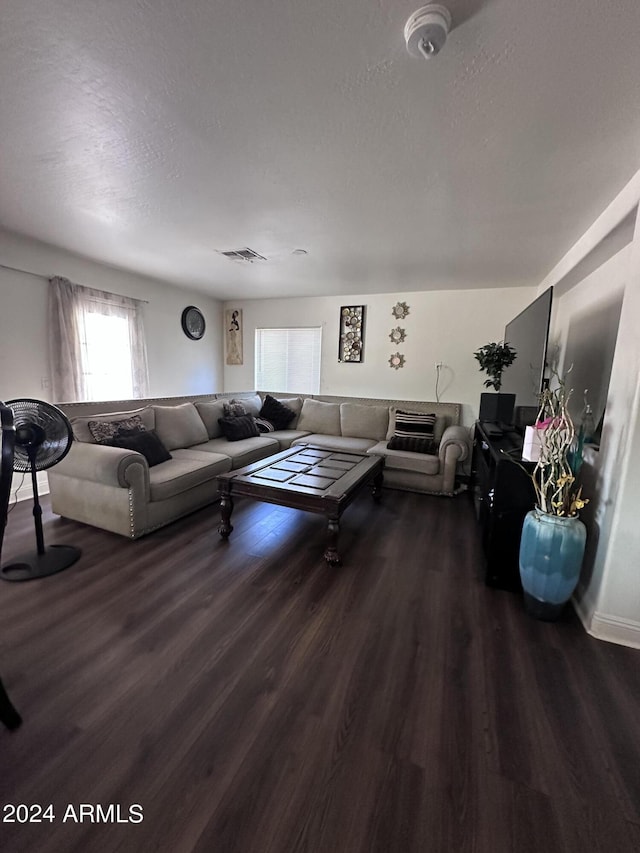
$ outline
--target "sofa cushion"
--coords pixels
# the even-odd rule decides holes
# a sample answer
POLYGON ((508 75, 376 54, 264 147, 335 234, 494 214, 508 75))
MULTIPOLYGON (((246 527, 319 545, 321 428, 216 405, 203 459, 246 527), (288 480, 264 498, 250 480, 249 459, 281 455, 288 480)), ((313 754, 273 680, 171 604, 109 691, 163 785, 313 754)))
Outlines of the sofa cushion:
POLYGON ((211 440, 204 444, 189 449, 223 454, 230 458, 233 470, 279 452, 280 448, 278 441, 269 434, 231 442, 223 437, 211 440))
POLYGON ((260 431, 253 416, 246 414, 245 415, 224 417, 219 419, 219 423, 223 434, 228 441, 237 441, 260 435, 260 431))
POLYGON ((287 429, 285 430, 277 430, 268 434, 270 438, 276 439, 278 442, 281 450, 287 449, 297 440, 305 437, 309 435, 306 431, 291 429, 287 429))
POLYGON ((389 449, 387 441, 381 441, 368 449, 366 452, 371 455, 377 455, 385 457, 385 469, 392 469, 408 471, 430 475, 436 475, 440 473, 440 461, 437 455, 428 455, 423 453, 419 453, 389 449))
POLYGON ((159 438, 154 430, 145 430, 130 434, 117 434, 100 442, 104 445, 123 448, 139 452, 145 457, 150 468, 171 459, 171 455, 159 438))
POLYGON ((362 405, 349 403, 341 403, 340 408, 341 434, 345 436, 374 439, 372 440, 379 441, 385 438, 389 423, 389 406, 362 405))
POLYGON ((315 434, 312 433, 291 442, 292 445, 309 445, 321 448, 326 450, 365 453, 372 446, 376 444, 375 440, 362 438, 339 436, 341 435, 315 434))
POLYGON ((233 416, 234 410, 237 415, 250 414, 254 416, 258 415, 262 405, 262 401, 259 394, 254 394, 243 396, 240 393, 233 396, 220 398, 225 407, 229 409, 229 412, 225 411, 225 416, 233 416))
POLYGON ((213 400, 211 401, 199 402, 195 403, 196 408, 206 428, 209 438, 213 439, 222 435, 222 431, 218 422, 220 418, 224 416, 224 400, 213 400))
POLYGON ((85 442, 96 443, 88 425, 90 421, 98 421, 102 423, 127 420, 135 416, 139 416, 145 429, 150 430, 155 428, 155 413, 153 407, 149 406, 129 411, 108 413, 92 414, 94 415, 72 417, 70 421, 75 439, 81 442, 85 442))
POLYGON ((193 403, 189 402, 174 406, 154 406, 156 422, 156 431, 160 439, 169 451, 179 448, 183 448, 207 441, 209 436, 203 421, 193 403))
POLYGON ((449 424, 449 419, 444 416, 436 416, 436 423, 434 427, 434 440, 439 446, 444 432, 449 424))
POLYGON ((340 404, 334 403, 324 402, 306 398, 303 403, 301 413, 298 421, 297 428, 312 433, 341 436, 340 421, 340 404))
POLYGON ((282 430, 286 428, 296 416, 296 412, 291 408, 270 395, 267 394, 259 414, 259 418, 264 420, 273 425, 274 429, 282 430))
POLYGON ((221 454, 209 453, 202 453, 198 454, 190 448, 186 450, 176 449, 172 459, 153 468, 149 471, 150 493, 151 501, 166 500, 207 482, 211 482, 212 498, 217 494, 217 487, 215 481, 218 474, 225 473, 231 468, 230 458, 221 454))

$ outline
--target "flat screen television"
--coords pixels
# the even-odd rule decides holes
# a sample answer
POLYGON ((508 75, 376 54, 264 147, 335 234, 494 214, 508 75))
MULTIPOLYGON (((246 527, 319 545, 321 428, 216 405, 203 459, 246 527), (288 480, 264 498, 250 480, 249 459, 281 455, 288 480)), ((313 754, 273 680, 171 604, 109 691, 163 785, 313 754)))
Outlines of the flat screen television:
POLYGON ((523 426, 534 422, 545 377, 545 370, 551 312, 553 287, 550 287, 505 326, 504 341, 516 350, 517 356, 514 362, 503 371, 501 392, 515 394, 515 420, 518 425, 523 426))

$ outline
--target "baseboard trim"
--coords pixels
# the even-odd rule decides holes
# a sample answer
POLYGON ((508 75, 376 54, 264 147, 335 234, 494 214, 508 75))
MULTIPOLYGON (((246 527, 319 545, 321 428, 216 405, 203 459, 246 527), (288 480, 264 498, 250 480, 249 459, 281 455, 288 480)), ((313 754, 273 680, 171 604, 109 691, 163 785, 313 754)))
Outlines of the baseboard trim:
MULTIPOLYGON (((33 499, 33 493, 32 482, 30 473, 25 473, 23 480, 22 474, 14 472, 13 477, 10 501, 10 505, 17 502, 33 499)), ((38 493, 40 497, 49 493, 49 484, 46 472, 37 472, 37 477, 38 493)))
POLYGON ((605 614, 595 612, 587 629, 588 633, 595 638, 615 643, 633 648, 640 649, 640 623, 636 621, 623 619, 605 614))

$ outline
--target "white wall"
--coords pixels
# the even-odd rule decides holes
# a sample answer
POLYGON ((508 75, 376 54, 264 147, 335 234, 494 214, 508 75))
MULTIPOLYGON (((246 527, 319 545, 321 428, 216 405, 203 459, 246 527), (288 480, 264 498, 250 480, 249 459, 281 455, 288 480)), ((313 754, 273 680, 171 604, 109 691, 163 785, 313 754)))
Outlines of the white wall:
POLYGON ((629 258, 628 271, 605 419, 605 432, 609 443, 604 447, 600 481, 605 488, 604 499, 609 501, 607 520, 610 531, 606 550, 599 549, 594 566, 594 583, 592 589, 587 589, 587 604, 591 617, 590 627, 595 635, 622 640, 640 648, 640 585, 638 574, 640 563, 640 525, 637 518, 640 505, 640 387, 640 335, 638 331, 640 320, 640 219, 639 215, 629 258))
POLYGON ((223 389, 222 347, 223 349, 221 302, 190 290, 173 287, 162 282, 105 266, 41 243, 0 230, 0 264, 27 270, 38 275, 29 275, 0 268, 0 399, 31 397, 49 400, 50 376, 47 352, 47 279, 54 275, 64 276, 77 283, 147 301, 144 310, 150 380, 149 396, 168 396, 217 392, 223 389), (185 337, 180 325, 181 311, 191 303, 202 309, 207 325, 205 336, 198 342, 185 337))
POLYGON ((226 391, 242 391, 254 388, 254 354, 255 328, 265 327, 322 325, 323 332, 320 394, 435 401, 435 362, 444 363, 439 388, 441 401, 462 402, 464 424, 471 425, 476 418, 485 377, 472 353, 487 342, 502 339, 506 323, 530 303, 536 296, 535 288, 502 289, 400 293, 229 302, 225 307, 243 309, 244 364, 240 366, 224 366, 224 386, 226 391), (338 363, 339 318, 341 305, 366 305, 363 363, 338 363), (404 320, 396 320, 391 311, 398 301, 407 302, 410 312, 404 320), (397 325, 406 330, 407 336, 404 344, 392 344, 388 335, 397 325), (393 370, 387 360, 396 351, 405 355, 406 363, 402 369, 393 370))

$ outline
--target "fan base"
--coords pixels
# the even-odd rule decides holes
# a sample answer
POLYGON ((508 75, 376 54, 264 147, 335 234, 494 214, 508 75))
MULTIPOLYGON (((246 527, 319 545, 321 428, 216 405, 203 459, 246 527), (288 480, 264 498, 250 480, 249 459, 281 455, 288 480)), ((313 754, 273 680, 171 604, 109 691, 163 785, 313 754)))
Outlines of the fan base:
POLYGON ((13 563, 3 566, 0 570, 0 577, 7 581, 25 581, 45 577, 59 572, 67 568, 77 561, 81 555, 81 550, 73 546, 61 545, 52 545, 47 548, 43 554, 32 552, 20 556, 13 563))

